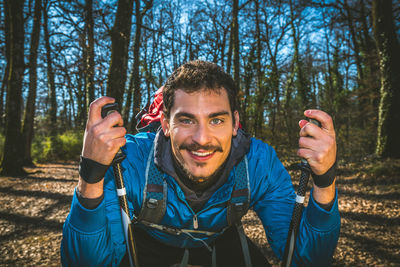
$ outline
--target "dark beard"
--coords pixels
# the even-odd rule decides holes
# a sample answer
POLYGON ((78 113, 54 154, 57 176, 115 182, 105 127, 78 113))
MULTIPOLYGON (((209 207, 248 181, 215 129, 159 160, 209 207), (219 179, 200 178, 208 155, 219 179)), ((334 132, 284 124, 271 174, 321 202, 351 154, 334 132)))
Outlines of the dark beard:
MULTIPOLYGON (((173 161, 175 170, 177 174, 181 179, 182 182, 189 188, 197 192, 203 192, 213 184, 214 184, 221 174, 224 167, 225 167, 228 157, 225 161, 214 173, 207 177, 201 177, 195 176, 189 172, 190 171, 173 156, 173 161)), ((202 164, 206 164, 204 163, 199 163, 202 164)))

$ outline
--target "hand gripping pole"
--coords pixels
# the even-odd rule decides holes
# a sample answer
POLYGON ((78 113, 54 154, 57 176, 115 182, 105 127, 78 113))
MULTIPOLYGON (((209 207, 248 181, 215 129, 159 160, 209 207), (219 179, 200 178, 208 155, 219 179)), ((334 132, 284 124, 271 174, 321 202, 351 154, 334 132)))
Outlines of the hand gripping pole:
MULTIPOLYGON (((296 200, 295 205, 293 211, 292 218, 290 223, 288 235, 283 258, 282 267, 290 267, 292 262, 293 255, 295 248, 296 240, 298 232, 304 205, 303 205, 305 197, 306 190, 310 175, 312 171, 309 165, 305 159, 302 159, 298 166, 301 171, 301 173, 298 190, 296 196, 296 200)), ((310 119, 310 123, 311 122, 319 126, 321 125, 317 120, 310 119)))
MULTIPOLYGON (((123 178, 121 166, 121 162, 125 159, 126 155, 119 148, 119 150, 113 160, 112 164, 113 168, 117 194, 119 199, 122 221, 127 248, 127 252, 129 257, 130 266, 133 267, 133 266, 138 267, 138 261, 136 251, 136 247, 133 236, 133 233, 130 216, 126 194, 126 191, 123 178)), ((117 110, 117 103, 111 103, 113 104, 108 104, 103 107, 101 113, 103 118, 109 114, 117 110)))

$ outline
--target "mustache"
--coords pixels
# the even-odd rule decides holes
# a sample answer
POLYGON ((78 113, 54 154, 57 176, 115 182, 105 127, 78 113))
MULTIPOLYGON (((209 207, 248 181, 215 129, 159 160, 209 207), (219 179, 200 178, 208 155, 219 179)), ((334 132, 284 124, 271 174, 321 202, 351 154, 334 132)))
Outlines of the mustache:
POLYGON ((199 149, 210 151, 223 152, 222 148, 221 146, 213 145, 200 145, 196 143, 191 143, 189 144, 181 144, 179 147, 179 149, 185 149, 190 151, 201 150, 199 149))

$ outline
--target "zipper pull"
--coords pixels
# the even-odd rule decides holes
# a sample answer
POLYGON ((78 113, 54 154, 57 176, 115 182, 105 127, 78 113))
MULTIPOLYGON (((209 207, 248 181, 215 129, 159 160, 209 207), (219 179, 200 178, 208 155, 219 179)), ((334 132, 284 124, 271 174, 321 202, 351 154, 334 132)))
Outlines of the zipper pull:
POLYGON ((194 229, 198 229, 198 219, 196 213, 193 217, 193 225, 194 229))

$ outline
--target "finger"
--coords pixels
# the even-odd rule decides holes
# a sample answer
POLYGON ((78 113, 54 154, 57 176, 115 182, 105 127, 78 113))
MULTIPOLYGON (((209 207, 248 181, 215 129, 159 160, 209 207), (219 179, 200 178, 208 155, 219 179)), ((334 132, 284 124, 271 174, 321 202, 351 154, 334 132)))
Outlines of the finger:
POLYGON ((119 137, 121 138, 117 138, 110 141, 111 146, 114 147, 114 152, 116 153, 120 147, 124 146, 126 143, 126 138, 124 137, 119 137))
POLYGON ((321 128, 314 124, 309 122, 307 122, 300 130, 299 136, 300 135, 302 137, 311 137, 316 138, 321 135, 321 128))
POLYGON ((112 128, 106 132, 102 133, 99 137, 104 142, 108 142, 125 136, 126 132, 127 132, 125 128, 123 127, 114 127, 112 128))
POLYGON ((315 139, 307 137, 300 137, 299 140, 299 148, 303 148, 313 150, 313 151, 318 147, 318 143, 315 139))
POLYGON ((326 113, 326 112, 319 110, 313 109, 309 109, 311 110, 306 110, 304 113, 304 115, 310 118, 318 120, 321 124, 321 128, 325 129, 329 131, 333 131, 334 127, 333 126, 333 122, 331 116, 326 113))
POLYGON ((299 123, 299 127, 302 128, 309 122, 306 120, 300 120, 299 123))
POLYGON ((103 126, 108 128, 116 126, 123 126, 123 119, 120 113, 116 111, 114 111, 105 117, 101 123, 102 125, 103 126))
POLYGON ((92 124, 97 123, 97 122, 102 120, 101 114, 101 110, 104 105, 115 102, 115 99, 110 97, 104 96, 97 99, 90 104, 88 116, 88 124, 89 122, 92 124))
POLYGON ((309 161, 313 158, 313 154, 316 153, 310 149, 306 148, 299 148, 297 152, 297 155, 302 158, 306 160, 310 163, 309 161))

